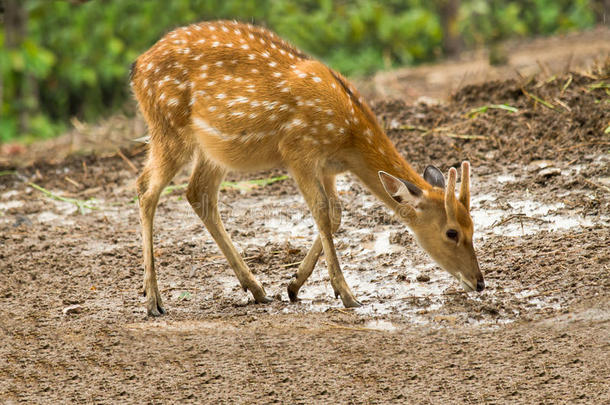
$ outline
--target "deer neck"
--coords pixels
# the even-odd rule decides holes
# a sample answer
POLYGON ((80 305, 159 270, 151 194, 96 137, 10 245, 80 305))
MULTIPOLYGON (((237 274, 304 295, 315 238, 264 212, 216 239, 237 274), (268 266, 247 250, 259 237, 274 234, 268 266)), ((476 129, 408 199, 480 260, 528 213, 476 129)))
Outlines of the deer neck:
POLYGON ((353 173, 364 183, 366 187, 392 210, 396 211, 401 207, 385 190, 379 178, 378 171, 383 171, 392 175, 410 182, 424 190, 430 189, 430 185, 413 169, 399 153, 394 145, 391 141, 379 127, 375 131, 372 129, 365 131, 363 136, 357 138, 356 147, 359 153, 354 154, 355 160, 351 165, 353 173))

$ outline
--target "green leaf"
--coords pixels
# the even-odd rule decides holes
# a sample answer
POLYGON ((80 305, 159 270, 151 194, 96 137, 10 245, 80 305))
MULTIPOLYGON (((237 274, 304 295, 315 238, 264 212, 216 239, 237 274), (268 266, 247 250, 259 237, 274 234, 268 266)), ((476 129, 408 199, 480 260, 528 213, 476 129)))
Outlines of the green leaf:
POLYGON ((178 297, 178 300, 181 301, 185 300, 188 301, 192 299, 192 295, 191 293, 187 291, 182 291, 178 297))

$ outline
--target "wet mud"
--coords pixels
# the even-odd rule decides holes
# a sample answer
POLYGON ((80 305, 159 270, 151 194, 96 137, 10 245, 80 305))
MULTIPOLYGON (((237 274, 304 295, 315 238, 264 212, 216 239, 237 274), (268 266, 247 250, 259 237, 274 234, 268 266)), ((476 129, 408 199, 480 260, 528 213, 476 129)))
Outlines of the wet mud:
POLYGON ((337 188, 344 205, 343 223, 335 241, 346 279, 363 307, 347 310, 334 298, 323 256, 300 294, 300 303, 290 303, 285 288, 315 236, 315 226, 291 178, 260 187, 246 181, 284 175, 282 171, 229 176, 232 185, 221 190, 221 214, 231 237, 274 302, 259 306, 243 291, 223 256, 185 200, 183 186, 189 173, 181 173, 162 197, 155 219, 155 256, 160 287, 168 314, 160 319, 147 318, 140 290, 143 277, 134 169, 142 167, 146 147, 132 146, 118 153, 71 155, 58 161, 37 161, 23 168, 5 164, 0 181, 0 403, 142 403, 583 403, 609 403, 610 301, 610 134, 610 103, 608 66, 593 71, 462 87, 447 104, 408 104, 398 101, 380 101, 372 107, 400 151, 419 170, 432 163, 446 171, 467 158, 472 163, 472 212, 475 225, 475 245, 488 288, 481 293, 465 293, 452 277, 438 268, 416 245, 410 233, 350 174, 339 176, 337 188))

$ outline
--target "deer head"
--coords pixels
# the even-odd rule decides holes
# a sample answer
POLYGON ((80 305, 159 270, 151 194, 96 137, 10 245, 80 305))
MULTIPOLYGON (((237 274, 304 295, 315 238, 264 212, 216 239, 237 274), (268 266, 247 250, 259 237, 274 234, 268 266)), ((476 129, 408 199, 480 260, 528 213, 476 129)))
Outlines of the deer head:
POLYGON ((483 291, 484 281, 473 246, 473 223, 470 215, 469 162, 462 162, 462 180, 458 199, 455 195, 457 172, 453 167, 449 171, 447 185, 441 172, 435 166, 428 166, 424 173, 424 178, 430 187, 422 188, 384 172, 379 172, 380 179, 386 191, 398 204, 397 214, 401 219, 413 232, 419 245, 427 252, 438 265, 458 279, 466 291, 483 291))

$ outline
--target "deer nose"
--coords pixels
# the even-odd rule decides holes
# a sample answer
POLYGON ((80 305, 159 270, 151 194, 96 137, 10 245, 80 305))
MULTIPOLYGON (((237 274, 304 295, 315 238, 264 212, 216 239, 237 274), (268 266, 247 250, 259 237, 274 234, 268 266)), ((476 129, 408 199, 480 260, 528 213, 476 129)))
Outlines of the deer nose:
POLYGON ((484 290, 485 286, 484 280, 482 279, 481 279, 477 281, 477 291, 480 292, 484 290))

